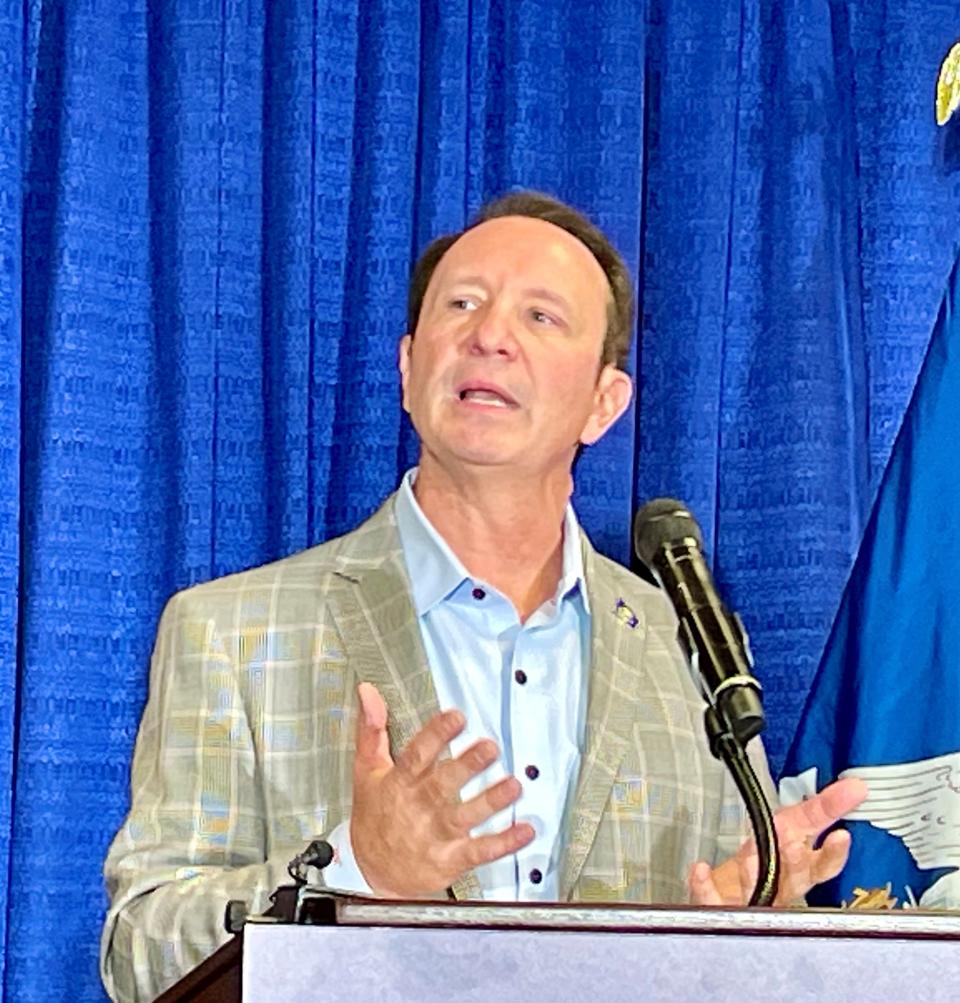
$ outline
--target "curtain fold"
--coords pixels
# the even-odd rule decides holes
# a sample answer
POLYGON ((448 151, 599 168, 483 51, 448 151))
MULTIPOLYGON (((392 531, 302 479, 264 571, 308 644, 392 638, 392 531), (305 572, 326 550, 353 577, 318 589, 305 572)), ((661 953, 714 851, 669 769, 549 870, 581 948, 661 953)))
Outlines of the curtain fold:
POLYGON ((26 86, 24 60, 24 13, 19 6, 0 12, 0 108, 8 109, 0 151, 0 980, 5 975, 8 934, 9 880, 14 807, 13 794, 16 753, 20 640, 19 636, 21 567, 21 427, 23 422, 20 378, 23 337, 22 281, 23 233, 20 224, 23 214, 23 161, 18 155, 24 140, 22 110, 26 86))
POLYGON ((240 0, 178 4, 31 0, 0 10, 0 668, 0 958, 6 1000, 102 1000, 96 969, 103 853, 126 809, 129 763, 158 613, 175 589, 282 556, 350 529, 377 506, 416 457, 416 439, 400 408, 396 360, 411 262, 433 236, 461 227, 486 199, 515 187, 544 188, 588 212, 612 237, 637 277, 640 340, 630 360, 638 392, 629 414, 579 461, 574 502, 598 549, 627 564, 633 510, 655 494, 680 495, 700 518, 721 586, 750 629, 771 722, 767 746, 776 764, 787 747, 924 350, 957 245, 959 145, 933 126, 933 92, 939 62, 960 32, 960 3, 718 0, 450 0, 240 0))

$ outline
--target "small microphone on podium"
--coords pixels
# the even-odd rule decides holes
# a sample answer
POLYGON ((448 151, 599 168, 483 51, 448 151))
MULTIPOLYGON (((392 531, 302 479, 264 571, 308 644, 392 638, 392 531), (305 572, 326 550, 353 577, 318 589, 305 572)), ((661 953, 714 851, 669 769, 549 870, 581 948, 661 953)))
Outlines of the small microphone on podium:
POLYGON ((299 884, 307 884, 306 868, 311 867, 323 869, 333 860, 334 854, 333 848, 329 842, 323 839, 315 839, 309 843, 307 847, 290 861, 287 869, 290 876, 299 884))
MULTIPOLYGON (((300 918, 301 908, 300 894, 310 882, 307 873, 308 868, 323 869, 334 859, 334 849, 328 841, 319 838, 310 842, 303 851, 290 860, 287 866, 288 873, 295 883, 291 886, 280 885, 271 896, 272 905, 265 913, 255 916, 256 923, 311 922, 300 918)), ((246 901, 237 899, 228 902, 225 915, 225 929, 232 934, 240 933, 248 921, 249 905, 246 901)), ((321 904, 314 912, 314 916, 326 915, 321 904)), ((331 922, 328 918, 321 922, 331 922)))
POLYGON ((763 730, 765 724, 759 683, 753 675, 748 640, 739 617, 729 611, 719 597, 702 551, 702 534, 696 521, 682 502, 669 498, 659 498, 648 503, 637 512, 634 522, 634 545, 637 556, 653 573, 667 594, 679 618, 681 639, 689 659, 699 675, 706 698, 742 745, 763 730))

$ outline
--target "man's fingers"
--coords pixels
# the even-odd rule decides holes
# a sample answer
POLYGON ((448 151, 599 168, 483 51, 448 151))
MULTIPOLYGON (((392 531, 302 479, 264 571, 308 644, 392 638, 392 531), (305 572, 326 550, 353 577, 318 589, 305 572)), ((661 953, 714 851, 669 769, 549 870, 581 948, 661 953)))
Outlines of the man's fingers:
POLYGON ((777 830, 784 839, 817 835, 855 808, 867 797, 867 786, 860 778, 849 777, 830 784, 814 797, 782 809, 776 813, 777 830))
POLYGON ((861 805, 866 798, 869 792, 866 782, 856 777, 848 777, 831 784, 821 792, 826 810, 831 819, 831 823, 839 820, 861 805))
POLYGON ((499 756, 499 750, 495 742, 489 739, 480 739, 455 758, 439 763, 436 768, 435 781, 437 792, 442 799, 448 801, 456 800, 460 791, 466 783, 495 763, 499 756))
POLYGON ((414 782, 433 766, 444 749, 465 727, 465 718, 459 710, 448 710, 435 715, 411 740, 398 756, 396 762, 397 773, 402 780, 414 782))
POLYGON ((842 830, 831 832, 823 843, 819 850, 815 851, 815 857, 812 872, 813 884, 818 884, 831 879, 840 873, 845 865, 849 854, 851 839, 849 832, 842 830))
POLYGON ((705 861, 699 861, 692 866, 688 875, 688 886, 690 891, 692 904, 702 906, 718 907, 725 904, 714 882, 712 869, 705 861))
POLYGON ((508 776, 462 804, 451 806, 450 815, 453 827, 464 832, 468 832, 519 799, 523 789, 516 777, 508 776))
POLYGON ((465 852, 463 853, 462 870, 469 870, 517 852, 532 841, 536 835, 533 827, 527 823, 516 823, 507 829, 497 833, 471 838, 465 842, 465 852))
POLYGON ((359 702, 357 721, 355 770, 366 771, 392 766, 387 729, 387 709, 382 697, 376 687, 369 683, 360 683, 357 690, 359 702))
POLYGON ((848 832, 839 830, 829 834, 819 849, 813 850, 809 841, 792 843, 782 847, 781 859, 783 866, 776 904, 792 904, 803 898, 812 887, 834 877, 842 871, 848 857, 851 839, 848 832))

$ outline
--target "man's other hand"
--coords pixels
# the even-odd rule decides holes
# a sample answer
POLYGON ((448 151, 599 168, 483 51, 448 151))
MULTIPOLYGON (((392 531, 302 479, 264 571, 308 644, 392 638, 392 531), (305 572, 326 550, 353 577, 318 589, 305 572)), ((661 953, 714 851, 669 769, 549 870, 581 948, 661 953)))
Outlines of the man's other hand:
POLYGON ((350 834, 354 857, 369 887, 380 897, 444 896, 446 888, 470 869, 518 851, 535 837, 531 825, 519 822, 498 833, 472 837, 469 831, 519 799, 522 788, 518 780, 510 775, 464 803, 458 798, 462 786, 496 762, 500 752, 493 740, 479 740, 454 759, 439 760, 451 740, 461 733, 466 723, 461 712, 452 709, 435 715, 393 761, 389 750, 386 706, 377 688, 366 682, 358 686, 359 707, 354 766, 350 834))
MULTIPOLYGON (((774 817, 781 858, 780 882, 774 905, 784 906, 798 904, 812 887, 838 875, 846 862, 850 845, 850 834, 841 830, 830 833, 819 847, 814 848, 821 833, 859 805, 866 798, 867 788, 862 780, 848 778, 829 785, 814 797, 779 810, 774 817)), ((746 905, 756 883, 759 863, 755 842, 748 839, 733 857, 713 869, 703 861, 694 864, 689 873, 688 882, 693 904, 709 906, 746 905)))

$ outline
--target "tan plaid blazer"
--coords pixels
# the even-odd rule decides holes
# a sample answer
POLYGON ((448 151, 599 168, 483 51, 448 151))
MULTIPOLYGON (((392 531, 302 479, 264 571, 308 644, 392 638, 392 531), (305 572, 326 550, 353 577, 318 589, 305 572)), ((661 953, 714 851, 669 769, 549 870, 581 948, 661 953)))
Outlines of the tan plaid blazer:
MULTIPOLYGON (((191 588, 174 596, 162 615, 151 665, 150 690, 133 757, 131 809, 108 854, 104 871, 111 902, 101 942, 103 982, 114 1000, 150 1000, 214 951, 227 937, 223 927, 225 904, 232 898, 247 899, 253 912, 266 909, 270 892, 286 879, 286 864, 307 842, 349 817, 357 683, 366 680, 378 686, 389 708, 391 745, 400 749, 439 708, 409 591, 391 500, 353 533, 277 562, 191 588)), ((595 552, 583 537, 584 567, 592 614, 592 655, 585 743, 561 874, 563 899, 686 902, 685 874, 696 859, 716 861, 736 849, 745 834, 744 814, 734 790, 703 740, 702 705, 676 642, 676 619, 663 594, 595 552)), ((477 879, 467 874, 454 888, 459 897, 479 897, 477 879)))

